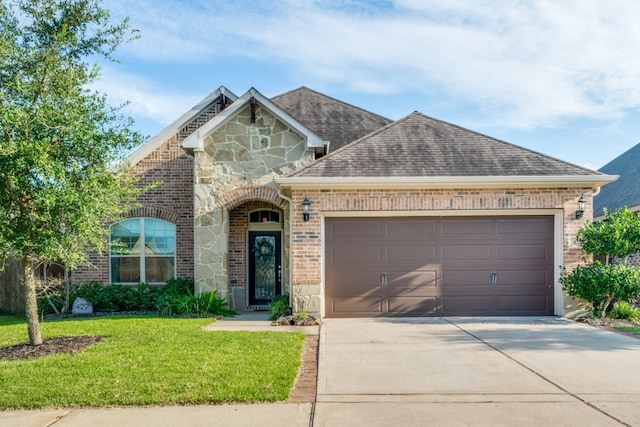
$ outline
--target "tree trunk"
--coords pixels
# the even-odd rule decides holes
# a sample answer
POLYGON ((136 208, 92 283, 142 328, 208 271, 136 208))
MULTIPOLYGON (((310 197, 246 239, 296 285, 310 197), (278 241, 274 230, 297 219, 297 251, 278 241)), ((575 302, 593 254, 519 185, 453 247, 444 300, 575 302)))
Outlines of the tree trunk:
POLYGON ((23 278, 22 282, 25 300, 25 313, 27 324, 30 345, 37 346, 42 344, 42 340, 38 318, 38 314, 36 288, 36 282, 35 273, 33 267, 33 259, 32 255, 28 254, 23 256, 23 278))

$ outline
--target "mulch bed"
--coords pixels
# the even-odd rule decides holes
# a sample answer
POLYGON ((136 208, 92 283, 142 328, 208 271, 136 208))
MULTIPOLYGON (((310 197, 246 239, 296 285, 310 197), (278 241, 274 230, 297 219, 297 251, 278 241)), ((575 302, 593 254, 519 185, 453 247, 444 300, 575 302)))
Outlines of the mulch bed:
POLYGON ((73 355, 83 350, 89 346, 103 341, 107 338, 100 336, 67 336, 65 337, 56 337, 43 340, 43 344, 37 346, 33 346, 28 343, 24 343, 0 348, 0 360, 6 361, 17 360, 28 360, 55 354, 69 354, 73 355))

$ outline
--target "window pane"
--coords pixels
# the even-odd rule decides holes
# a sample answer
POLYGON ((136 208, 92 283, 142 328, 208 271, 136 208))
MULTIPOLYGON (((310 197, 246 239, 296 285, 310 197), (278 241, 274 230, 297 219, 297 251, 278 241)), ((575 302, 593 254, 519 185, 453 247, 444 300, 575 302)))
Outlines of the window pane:
POLYGON ((262 210, 260 211, 256 211, 251 213, 249 219, 251 223, 262 222, 280 222, 280 215, 278 212, 266 210, 262 210))
POLYGON ((134 218, 116 223, 111 226, 111 254, 119 255, 140 254, 140 221, 138 218, 134 218))
POLYGON ((165 221, 147 218, 145 221, 145 253, 148 255, 173 255, 175 252, 175 225, 165 221))
POLYGON ((165 282, 170 279, 174 278, 174 257, 148 257, 146 260, 146 283, 156 283, 165 282))
POLYGON ((140 257, 111 257, 111 281, 114 283, 138 283, 141 281, 140 274, 140 257))

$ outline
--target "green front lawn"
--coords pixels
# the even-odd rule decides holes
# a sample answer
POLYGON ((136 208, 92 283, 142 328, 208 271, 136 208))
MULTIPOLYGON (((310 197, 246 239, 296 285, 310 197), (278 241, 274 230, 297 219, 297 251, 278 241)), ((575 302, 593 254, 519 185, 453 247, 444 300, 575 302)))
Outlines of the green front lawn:
MULTIPOLYGON (((300 333, 272 332, 230 332, 201 330, 212 319, 183 319, 144 317, 113 317, 44 322, 41 326, 43 338, 76 335, 98 335, 106 337, 106 341, 91 346, 76 355, 54 355, 28 361, 0 361, 0 409, 89 406, 192 404, 235 402, 279 401, 287 399, 299 367, 304 336, 300 333)), ((0 348, 27 341, 26 323, 14 317, 0 316, 0 348)))

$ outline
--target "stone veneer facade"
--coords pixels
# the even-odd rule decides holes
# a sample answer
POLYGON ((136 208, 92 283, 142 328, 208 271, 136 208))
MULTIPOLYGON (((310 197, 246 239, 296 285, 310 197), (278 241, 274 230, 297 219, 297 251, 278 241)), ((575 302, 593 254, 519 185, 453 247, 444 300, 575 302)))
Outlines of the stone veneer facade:
MULTIPOLYGON (((468 212, 469 216, 480 215, 508 215, 511 210, 514 214, 531 210, 543 210, 562 213, 563 230, 555 230, 556 237, 562 238, 562 251, 563 265, 570 269, 579 263, 585 255, 576 242, 576 233, 585 221, 592 219, 592 205, 590 199, 582 219, 576 220, 575 215, 580 194, 591 194, 591 188, 532 188, 514 189, 447 190, 292 190, 292 239, 291 246, 292 268, 292 304, 295 311, 306 310, 313 313, 322 313, 324 293, 323 284, 323 224, 325 216, 354 216, 354 212, 360 212, 364 215, 384 217, 389 211, 395 215, 404 211, 408 216, 421 215, 433 215, 446 216, 448 212, 468 212), (305 223, 302 218, 302 200, 306 197, 311 201, 310 220, 305 223)), ((565 295, 563 310, 566 314, 584 312, 584 306, 565 295)))
POLYGON ((288 238, 289 220, 289 205, 287 199, 279 195, 274 181, 274 177, 286 175, 314 161, 314 152, 307 150, 305 137, 281 121, 265 108, 257 103, 255 113, 255 122, 251 120, 251 106, 247 106, 221 125, 205 138, 202 151, 195 151, 194 217, 194 265, 197 292, 215 289, 224 297, 229 297, 234 309, 242 312, 244 305, 231 291, 245 287, 246 261, 246 232, 248 224, 248 212, 254 209, 271 209, 281 213, 284 273, 283 280, 284 292, 289 292, 288 238))

